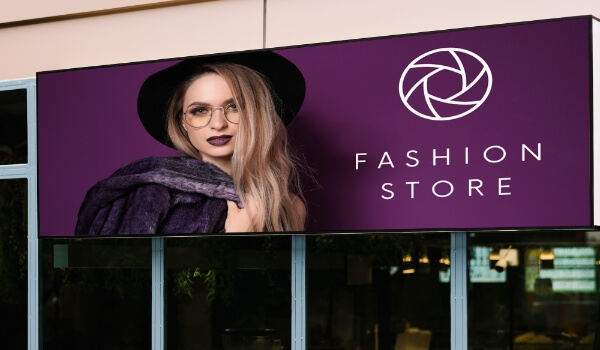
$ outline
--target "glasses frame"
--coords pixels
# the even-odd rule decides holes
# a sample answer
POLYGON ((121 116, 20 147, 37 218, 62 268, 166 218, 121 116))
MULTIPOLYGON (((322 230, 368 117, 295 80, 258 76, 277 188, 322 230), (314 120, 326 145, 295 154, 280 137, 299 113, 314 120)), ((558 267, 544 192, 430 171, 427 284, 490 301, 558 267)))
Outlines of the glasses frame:
MULTIPOLYGON (((205 127, 209 125, 212 120, 214 109, 221 109, 225 118, 228 123, 235 124, 239 124, 239 122, 234 122, 230 120, 227 116, 228 112, 227 113, 227 108, 231 107, 232 105, 236 105, 236 103, 232 102, 224 106, 207 107, 205 106, 203 107, 209 110, 209 118, 205 125, 201 126, 195 126, 191 125, 187 120, 186 113, 188 113, 191 108, 198 107, 198 105, 190 105, 186 110, 182 112, 182 116, 184 121, 188 126, 196 129, 200 129, 205 127)), ((238 112, 240 111, 235 111, 238 112)))

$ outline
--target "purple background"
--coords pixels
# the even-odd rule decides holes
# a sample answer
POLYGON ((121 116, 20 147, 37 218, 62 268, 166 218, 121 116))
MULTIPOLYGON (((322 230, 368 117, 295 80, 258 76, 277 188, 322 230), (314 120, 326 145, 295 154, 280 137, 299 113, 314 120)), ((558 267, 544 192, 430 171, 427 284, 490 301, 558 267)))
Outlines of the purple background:
MULTIPOLYGON (((440 230, 512 228, 591 227, 591 129, 589 18, 570 19, 348 42, 277 50, 300 68, 307 82, 306 101, 290 128, 292 137, 312 168, 318 184, 306 182, 310 231, 440 230), (474 112, 460 119, 442 122, 423 119, 413 114, 402 104, 397 86, 405 67, 424 52, 447 47, 462 48, 475 53, 486 61, 492 71, 493 85, 487 100, 474 112), (483 159, 482 152, 491 145, 501 145, 508 153, 503 163, 491 164, 483 159), (454 183, 454 193, 446 198, 436 198, 430 188, 439 179, 454 183), (521 146, 523 142, 534 149, 542 142, 542 160, 521 162, 521 146), (482 179, 484 196, 467 196, 468 179, 482 179), (497 196, 497 182, 499 177, 510 177, 510 196, 497 196), (432 149, 444 154, 450 148, 450 166, 443 160, 432 166, 432 149), (417 150, 420 164, 413 168, 405 166, 408 150, 417 150), (382 200, 381 184, 390 182, 395 195, 391 200, 382 200), (396 167, 377 168, 382 155, 387 151, 396 167), (355 169, 355 153, 367 153, 366 162, 355 169), (413 200, 405 181, 419 181, 413 200), (469 147, 469 164, 464 164, 464 148, 469 147)), ((155 141, 145 132, 136 115, 137 90, 147 76, 173 62, 160 62, 45 73, 38 74, 38 131, 40 236, 72 236, 79 206, 87 190, 96 182, 130 161, 153 155, 173 155, 173 151, 155 141)), ((467 73, 478 69, 474 60, 466 66, 467 73)), ((457 79, 449 74, 448 89, 452 90, 457 79)))

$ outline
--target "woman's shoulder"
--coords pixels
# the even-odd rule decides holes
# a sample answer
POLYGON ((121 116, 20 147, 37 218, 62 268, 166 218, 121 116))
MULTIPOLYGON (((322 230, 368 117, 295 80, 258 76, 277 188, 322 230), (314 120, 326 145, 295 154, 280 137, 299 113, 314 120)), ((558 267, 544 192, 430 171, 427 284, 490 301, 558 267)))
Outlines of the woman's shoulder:
POLYGON ((290 194, 292 199, 292 203, 296 212, 300 214, 301 217, 305 217, 307 213, 307 210, 306 205, 303 199, 294 194, 290 194))
POLYGON ((119 187, 128 186, 153 185, 163 186, 175 190, 198 193, 214 197, 238 201, 233 180, 230 176, 212 164, 186 156, 179 157, 153 157, 143 158, 132 162, 122 167, 103 182, 105 186, 115 185, 119 187))
POLYGON ((164 169, 178 173, 195 175, 224 176, 228 177, 228 175, 217 167, 207 162, 186 156, 179 156, 175 157, 149 157, 136 160, 125 165, 115 172, 115 174, 120 175, 140 173, 157 170, 164 169))

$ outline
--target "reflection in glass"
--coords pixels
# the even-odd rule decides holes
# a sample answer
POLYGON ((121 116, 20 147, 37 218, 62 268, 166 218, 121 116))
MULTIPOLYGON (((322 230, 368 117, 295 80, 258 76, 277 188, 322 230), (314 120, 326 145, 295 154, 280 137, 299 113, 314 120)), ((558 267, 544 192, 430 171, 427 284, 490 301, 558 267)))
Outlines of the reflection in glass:
POLYGON ((471 233, 469 240, 469 268, 471 272, 469 288, 469 348, 491 348, 517 350, 591 350, 598 321, 599 298, 598 279, 598 251, 600 244, 600 232, 568 231, 557 231, 545 232, 525 232, 471 233), (476 278, 484 272, 495 277, 491 279, 476 278), (474 270, 482 271, 477 275, 473 275, 474 270))
POLYGON ((308 349, 407 349, 450 349, 450 296, 449 271, 450 257, 449 252, 450 234, 399 234, 330 235, 308 236, 307 309, 308 349))
POLYGON ((167 349, 228 349, 241 342, 262 345, 280 343, 286 349, 291 349, 291 236, 265 236, 261 237, 222 236, 208 237, 166 238, 167 298, 167 349))
POLYGON ((151 338, 151 239, 46 239, 41 241, 43 248, 43 286, 41 291, 43 310, 43 349, 150 349, 151 338))
POLYGON ((13 179, 11 180, 0 180, 0 339, 2 339, 2 348, 11 349, 25 349, 27 345, 27 228, 27 179, 13 179))
POLYGON ((27 163, 27 102, 26 89, 19 89, 15 90, 6 90, 0 91, 0 164, 23 164, 27 163))

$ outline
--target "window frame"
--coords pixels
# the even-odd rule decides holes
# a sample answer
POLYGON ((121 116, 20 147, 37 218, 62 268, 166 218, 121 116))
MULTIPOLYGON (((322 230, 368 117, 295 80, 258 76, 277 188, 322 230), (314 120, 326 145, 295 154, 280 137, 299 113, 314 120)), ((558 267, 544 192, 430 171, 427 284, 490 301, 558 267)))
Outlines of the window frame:
POLYGON ((11 179, 27 179, 27 201, 28 205, 27 218, 28 225, 27 229, 28 239, 27 251, 28 283, 27 311, 28 315, 28 341, 28 349, 39 349, 40 329, 40 324, 39 261, 39 242, 37 238, 37 158, 36 97, 36 78, 23 79, 6 81, 0 81, 0 91, 25 89, 27 100, 27 163, 21 164, 0 165, 0 180, 11 179))

